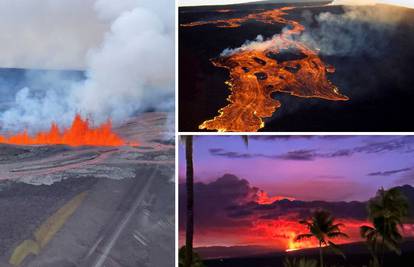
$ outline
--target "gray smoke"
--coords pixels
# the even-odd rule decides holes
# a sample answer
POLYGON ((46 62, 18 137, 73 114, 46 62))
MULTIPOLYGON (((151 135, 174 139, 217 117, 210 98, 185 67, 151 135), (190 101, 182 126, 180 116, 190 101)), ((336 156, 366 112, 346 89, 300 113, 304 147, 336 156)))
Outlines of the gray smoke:
MULTIPOLYGON (((24 41, 30 36, 40 48, 24 52, 22 48, 17 47, 8 62, 0 61, 2 67, 14 66, 36 68, 77 68, 85 66, 86 79, 82 81, 69 80, 57 75, 32 77, 32 83, 45 78, 47 86, 40 89, 23 88, 17 92, 9 108, 0 113, 0 126, 7 130, 20 130, 24 128, 37 129, 46 127, 53 121, 67 125, 77 112, 89 117, 98 123, 110 117, 117 124, 137 112, 152 109, 172 111, 174 106, 174 2, 170 0, 149 1, 135 0, 113 1, 106 0, 70 1, 33 1, 40 5, 28 5, 32 10, 26 6, 26 1, 20 0, 15 5, 21 7, 20 13, 31 14, 25 21, 26 31, 17 35, 24 41), (48 38, 40 29, 42 25, 36 25, 35 20, 44 17, 43 24, 51 23, 51 19, 55 18, 52 37, 48 38), (46 64, 38 63, 45 58, 49 58, 46 64), (52 18, 45 16, 48 11, 53 13, 52 18), (79 44, 75 48, 71 49, 76 40, 79 44)), ((0 35, 14 33, 3 27, 0 31, 0 35)), ((11 47, 18 40, 8 41, 11 47)), ((20 32, 25 30, 14 25, 20 32)))
POLYGON ((336 14, 329 12, 324 12, 314 17, 314 21, 310 17, 311 15, 305 11, 302 16, 309 22, 306 26, 306 30, 300 35, 298 39, 310 47, 319 51, 319 54, 327 56, 335 55, 338 56, 358 56, 364 54, 368 54, 371 56, 377 56, 390 42, 389 38, 385 38, 393 31, 398 24, 397 23, 401 18, 401 14, 397 14, 390 12, 387 8, 357 7, 344 7, 345 11, 343 14, 336 14), (317 23, 317 27, 310 27, 313 22, 317 23))

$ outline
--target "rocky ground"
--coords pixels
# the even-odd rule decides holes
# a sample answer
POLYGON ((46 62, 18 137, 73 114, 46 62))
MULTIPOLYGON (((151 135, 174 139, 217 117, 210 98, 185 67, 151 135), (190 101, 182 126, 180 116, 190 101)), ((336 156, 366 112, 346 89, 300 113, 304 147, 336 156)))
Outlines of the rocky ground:
POLYGON ((0 145, 0 212, 3 216, 0 220, 0 266, 174 266, 174 159, 175 151, 172 131, 166 113, 144 113, 116 128, 116 132, 128 141, 138 145, 119 147, 83 147, 49 146, 24 147, 20 146, 0 145))

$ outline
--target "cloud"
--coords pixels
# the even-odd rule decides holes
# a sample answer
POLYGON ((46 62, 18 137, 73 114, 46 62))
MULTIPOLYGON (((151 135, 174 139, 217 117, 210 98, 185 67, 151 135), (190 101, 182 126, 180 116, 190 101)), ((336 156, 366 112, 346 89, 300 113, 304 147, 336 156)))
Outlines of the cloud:
POLYGON ((390 176, 398 173, 405 172, 406 172, 412 169, 413 168, 404 168, 402 169, 393 170, 385 171, 381 171, 369 173, 366 175, 371 176, 390 176))
POLYGON ((29 1, 19 0, 12 1, 0 1, 0 49, 2 53, 0 60, 0 67, 7 67, 53 69, 84 69, 86 65, 85 59, 88 50, 99 45, 103 41, 104 33, 109 29, 110 23, 98 19, 94 6, 94 0, 66 0, 62 1, 44 0, 33 0, 29 1))
POLYGON ((303 161, 314 160, 317 156, 317 155, 313 149, 301 149, 303 150, 298 150, 290 151, 277 157, 278 159, 287 160, 298 160, 303 161))
MULTIPOLYGON (((194 183, 194 215, 195 223, 194 228, 195 232, 194 237, 195 246, 206 246, 223 245, 230 246, 236 244, 254 244, 267 245, 283 249, 290 248, 296 235, 307 231, 297 221, 310 217, 312 212, 317 209, 324 209, 330 211, 337 220, 345 224, 344 231, 354 238, 346 242, 359 241, 359 226, 366 224, 367 214, 366 202, 354 201, 349 202, 341 201, 306 201, 281 199, 271 202, 260 203, 258 193, 263 191, 253 186, 246 180, 230 174, 226 174, 208 183, 194 183)), ((183 244, 186 214, 186 192, 185 184, 181 183, 179 187, 179 218, 180 244, 183 244)), ((414 201, 414 188, 406 186, 402 188, 407 196, 411 195, 410 202, 414 201)), ((317 185, 312 188, 306 185, 307 190, 320 195, 321 187, 317 185)), ((324 192, 329 191, 339 192, 340 188, 332 189, 332 181, 329 181, 324 192)))
MULTIPOLYGON (((230 174, 226 174, 209 183, 195 183, 194 186, 195 223, 197 227, 209 227, 211 226, 230 227, 234 226, 234 223, 228 215, 228 207, 242 205, 246 203, 254 201, 257 197, 258 188, 251 187, 248 181, 230 174)), ((180 228, 184 228, 185 216, 185 203, 186 195, 185 184, 180 184, 179 189, 180 228)), ((247 222, 238 222, 238 224, 244 224, 247 222)))
POLYGON ((349 6, 344 8, 344 12, 339 14, 328 12, 323 12, 313 17, 309 16, 309 13, 304 13, 307 22, 306 29, 297 39, 311 48, 318 49, 319 54, 326 56, 358 56, 379 57, 392 41, 385 37, 390 35, 399 25, 404 16, 404 12, 396 12, 396 10, 387 6, 377 6, 374 8, 370 6, 362 7, 349 6))
MULTIPOLYGON (((122 122, 136 113, 151 109, 171 112, 174 108, 174 20, 174 2, 169 0, 151 1, 130 0, 120 1, 97 0, 31 1, 16 0, 10 3, 10 7, 3 1, 0 5, 0 47, 7 58, 2 57, 3 65, 38 68, 84 68, 86 79, 82 81, 74 81, 68 86, 63 86, 63 80, 52 78, 47 86, 37 90, 31 87, 21 88, 15 95, 14 100, 9 103, 9 108, 0 112, 0 123, 3 130, 18 131, 26 128, 33 129, 46 128, 52 121, 57 122, 62 126, 67 126, 77 112, 99 123, 110 118, 116 123, 122 122)), ((40 77, 33 77, 31 81, 35 82, 40 77)))
POLYGON ((407 0, 334 0, 332 4, 333 5, 368 5, 383 4, 387 4, 401 6, 414 8, 414 3, 411 2, 413 1, 407 0))
MULTIPOLYGON (((227 151, 221 148, 215 148, 209 149, 210 154, 214 156, 238 159, 267 158, 265 159, 283 160, 312 161, 321 158, 330 158, 349 157, 358 153, 373 154, 387 152, 391 152, 410 153, 414 152, 414 137, 408 136, 401 137, 397 137, 387 138, 381 141, 375 141, 375 138, 371 139, 365 144, 348 149, 341 149, 331 152, 326 152, 315 149, 299 149, 280 154, 247 153, 243 153, 232 151, 227 151)), ((327 138, 325 139, 335 141, 338 139, 332 138, 327 138)), ((271 138, 265 138, 262 140, 276 140, 271 138)), ((257 138, 255 140, 261 140, 263 139, 257 138)), ((283 141, 285 139, 281 137, 283 141)))
POLYGON ((318 158, 331 158, 349 156, 352 154, 345 151, 340 151, 332 153, 321 153, 314 149, 302 149, 289 151, 285 153, 281 154, 274 154, 250 153, 242 153, 231 151, 226 151, 220 148, 213 148, 209 150, 210 154, 214 156, 223 157, 234 159, 243 159, 262 158, 280 160, 310 161, 316 160, 318 158))
MULTIPOLYGON (((323 208, 332 211, 334 215, 340 218, 350 218, 361 219, 366 217, 366 206, 364 202, 340 202, 287 200, 287 199, 276 201, 270 204, 259 204, 258 198, 259 192, 264 192, 256 187, 250 185, 248 181, 231 174, 226 174, 209 183, 195 183, 194 188, 195 218, 197 227, 215 228, 220 227, 247 226, 251 225, 252 220, 261 219, 270 219, 285 218, 290 214, 295 219, 305 218, 310 215, 312 209, 323 208)), ((186 196, 185 183, 179 184, 179 213, 180 229, 185 228, 185 202, 186 196)))

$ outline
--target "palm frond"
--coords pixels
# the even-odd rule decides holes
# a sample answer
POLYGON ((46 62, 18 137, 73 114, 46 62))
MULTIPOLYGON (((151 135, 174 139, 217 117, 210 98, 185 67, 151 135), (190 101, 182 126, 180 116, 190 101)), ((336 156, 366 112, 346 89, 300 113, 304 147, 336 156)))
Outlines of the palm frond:
POLYGON ((310 239, 310 238, 314 237, 314 235, 309 233, 310 234, 300 234, 296 236, 294 240, 297 241, 301 241, 306 239, 310 239))
POLYGON ((341 237, 348 238, 350 237, 346 234, 342 232, 338 231, 337 232, 333 232, 327 233, 327 236, 330 238, 336 238, 341 237))

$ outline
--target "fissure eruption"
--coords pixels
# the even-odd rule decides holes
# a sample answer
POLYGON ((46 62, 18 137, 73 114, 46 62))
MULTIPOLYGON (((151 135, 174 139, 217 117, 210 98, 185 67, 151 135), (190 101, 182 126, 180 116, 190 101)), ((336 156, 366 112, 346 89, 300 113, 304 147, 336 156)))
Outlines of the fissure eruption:
POLYGON ((92 127, 90 122, 88 119, 84 119, 77 113, 70 127, 61 131, 56 123, 52 123, 49 131, 39 132, 30 136, 27 130, 10 136, 4 136, 0 135, 0 143, 19 145, 50 145, 59 144, 73 146, 119 146, 127 144, 122 138, 112 131, 112 122, 109 120, 97 127, 92 127))

